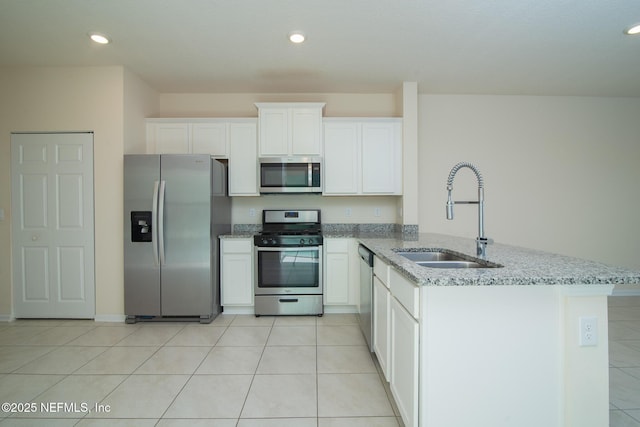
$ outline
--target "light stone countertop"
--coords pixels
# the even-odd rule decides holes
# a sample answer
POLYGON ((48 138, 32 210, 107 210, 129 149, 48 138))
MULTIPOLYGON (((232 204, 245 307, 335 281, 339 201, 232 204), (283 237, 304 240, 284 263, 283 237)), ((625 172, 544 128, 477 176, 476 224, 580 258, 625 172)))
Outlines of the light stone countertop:
MULTIPOLYGON (((421 232, 414 240, 406 240, 401 237, 359 236, 352 236, 410 280, 424 286, 475 286, 498 285, 592 285, 615 284, 640 284, 640 271, 636 271, 595 262, 546 252, 496 243, 488 245, 486 261, 503 265, 502 268, 445 269, 422 267, 395 253, 393 249, 421 248, 444 249, 464 255, 468 259, 475 258, 476 243, 473 239, 421 232)), ((341 237, 337 234, 333 235, 325 233, 325 237, 341 237)))

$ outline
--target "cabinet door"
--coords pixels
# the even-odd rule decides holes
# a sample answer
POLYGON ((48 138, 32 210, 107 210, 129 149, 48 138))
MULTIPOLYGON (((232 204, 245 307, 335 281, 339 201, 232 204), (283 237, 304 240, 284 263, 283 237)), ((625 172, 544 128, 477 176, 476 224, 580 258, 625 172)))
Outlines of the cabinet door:
POLYGON ((330 305, 334 304, 345 305, 349 303, 349 257, 348 253, 326 253, 325 285, 325 304, 330 305))
POLYGON ((391 357, 390 387, 405 425, 409 427, 416 427, 418 423, 418 379, 419 370, 418 366, 419 358, 419 328, 418 323, 402 306, 393 296, 390 302, 391 324, 391 357))
POLYGON ((257 160, 257 130, 256 121, 248 123, 231 123, 229 126, 229 194, 232 196, 255 196, 259 195, 258 191, 257 160))
POLYGON ((399 127, 398 123, 392 122, 386 122, 382 123, 363 123, 362 128, 362 192, 365 194, 393 194, 397 193, 398 188, 398 175, 399 171, 397 165, 401 152, 399 145, 400 144, 398 132, 399 127))
POLYGON ((189 134, 189 123, 156 123, 149 126, 152 134, 151 141, 152 153, 157 154, 186 154, 190 153, 189 134))
POLYGON ((259 113, 259 130, 260 134, 259 141, 259 148, 260 156, 287 156, 289 151, 289 108, 284 108, 271 107, 269 108, 260 108, 259 113))
POLYGON ((317 108, 293 108, 291 111, 291 155, 321 156, 322 110, 317 108))
POLYGON ((195 154, 209 154, 215 157, 226 158, 228 155, 228 151, 226 131, 226 123, 193 123, 191 129, 192 151, 195 154))
POLYGON ((221 274, 221 301, 223 306, 236 305, 253 305, 253 263, 251 254, 233 253, 223 253, 221 265, 222 269, 221 274))
POLYGON ((389 370, 390 338, 390 293, 387 287, 381 282, 379 278, 374 276, 374 307, 373 311, 374 333, 374 350, 386 380, 390 380, 389 370))
POLYGON ((359 124, 352 122, 346 122, 344 123, 325 123, 324 128, 324 172, 323 176, 324 182, 324 190, 323 194, 330 195, 338 195, 357 194, 359 190, 359 177, 360 173, 359 160, 359 124))

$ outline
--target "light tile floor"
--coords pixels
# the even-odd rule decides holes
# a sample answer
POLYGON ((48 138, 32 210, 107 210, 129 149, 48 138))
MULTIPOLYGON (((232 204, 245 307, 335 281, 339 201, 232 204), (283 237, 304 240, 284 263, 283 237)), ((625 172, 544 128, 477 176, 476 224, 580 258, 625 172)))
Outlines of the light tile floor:
POLYGON ((355 315, 328 314, 322 317, 264 317, 221 315, 209 325, 193 323, 168 323, 108 324, 77 320, 23 320, 0 324, 0 402, 12 402, 21 413, 0 412, 0 426, 95 426, 336 427, 397 427, 402 425, 387 385, 381 379, 377 364, 368 352, 355 315))
POLYGON ((610 378, 610 427, 640 427, 640 296, 615 296, 609 298, 609 348, 610 378))
MULTIPOLYGON (((24 320, 0 324, 0 402, 14 402, 23 413, 0 412, 0 426, 87 426, 342 427, 396 427, 402 425, 387 387, 380 378, 377 365, 368 352, 354 315, 327 315, 321 317, 265 317, 222 315, 209 325, 193 323, 170 323, 106 324, 77 320, 24 320), (25 403, 36 403, 36 413, 25 413, 25 403), (42 412, 42 404, 49 405, 49 413, 42 412)), ((640 297, 609 297, 610 407, 610 427, 640 427, 640 297)))

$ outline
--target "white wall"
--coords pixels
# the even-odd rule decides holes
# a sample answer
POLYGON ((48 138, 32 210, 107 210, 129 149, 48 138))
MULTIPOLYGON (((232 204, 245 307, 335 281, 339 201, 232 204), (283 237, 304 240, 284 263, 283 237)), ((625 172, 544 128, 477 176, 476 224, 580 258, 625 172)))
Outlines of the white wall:
MULTIPOLYGON (((445 220, 446 182, 451 167, 459 161, 468 161, 476 164, 485 176, 486 234, 497 241, 640 269, 640 227, 637 222, 640 209, 640 166, 640 98, 544 97, 521 96, 421 95, 419 99, 419 145, 420 230, 472 237, 477 236, 477 210, 475 206, 455 206, 455 221, 445 220)), ((469 169, 462 169, 455 178, 453 196, 457 200, 477 198, 475 177, 469 169)))
POLYGON ((124 152, 127 154, 142 154, 146 152, 146 128, 144 119, 153 115, 157 109, 158 101, 158 93, 148 85, 135 74, 125 68, 124 73, 124 88, 123 86, 124 100, 123 112, 124 120, 124 152))
POLYGON ((94 131, 94 170, 95 202, 96 310, 98 314, 115 314, 123 312, 122 257, 122 166, 123 142, 123 67, 53 67, 49 68, 0 68, 0 75, 0 143, 0 207, 5 208, 6 219, 0 223, 0 315, 11 315, 10 176, 10 133, 18 131, 94 131))

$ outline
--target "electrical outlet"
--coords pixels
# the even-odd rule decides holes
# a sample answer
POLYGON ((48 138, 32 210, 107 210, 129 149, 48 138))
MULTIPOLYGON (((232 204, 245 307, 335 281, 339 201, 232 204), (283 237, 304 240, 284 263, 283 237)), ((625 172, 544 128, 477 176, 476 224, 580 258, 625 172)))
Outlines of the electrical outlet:
POLYGON ((349 208, 345 208, 345 216, 347 217, 351 217, 352 213, 352 208, 348 207, 349 208))
POLYGON ((381 209, 379 207, 375 207, 377 208, 374 208, 374 216, 376 217, 380 217, 381 215, 381 209))
POLYGON ((598 344, 597 317, 579 317, 579 346, 595 346, 598 344))
POLYGON ((256 209, 254 208, 250 208, 249 211, 249 216, 251 217, 255 217, 256 215, 256 209))

